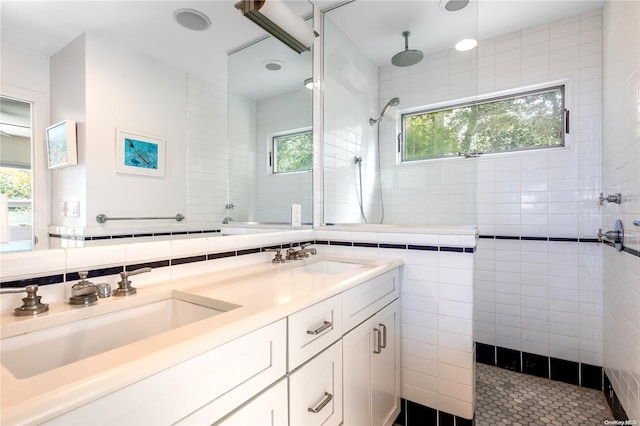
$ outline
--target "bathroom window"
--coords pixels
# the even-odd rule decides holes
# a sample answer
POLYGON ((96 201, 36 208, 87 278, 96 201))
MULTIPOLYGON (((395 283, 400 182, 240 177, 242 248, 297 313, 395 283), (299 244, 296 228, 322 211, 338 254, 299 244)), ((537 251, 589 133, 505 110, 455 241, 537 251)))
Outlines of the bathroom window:
POLYGON ((270 157, 270 163, 274 174, 281 173, 288 173, 312 170, 313 162, 313 138, 311 129, 272 136, 272 149, 270 157))
POLYGON ((568 118, 564 103, 564 85, 478 101, 473 103, 454 105, 443 108, 413 112, 402 115, 401 160, 405 162, 418 160, 460 156, 474 156, 479 154, 528 150, 564 146, 564 135, 568 118))

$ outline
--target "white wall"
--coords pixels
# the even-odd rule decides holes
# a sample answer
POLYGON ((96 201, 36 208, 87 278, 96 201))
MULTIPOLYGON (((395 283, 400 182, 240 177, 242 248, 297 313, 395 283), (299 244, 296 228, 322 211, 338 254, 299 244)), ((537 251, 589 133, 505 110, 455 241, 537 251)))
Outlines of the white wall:
POLYGON ((229 153, 229 178, 230 182, 229 191, 229 201, 236 207, 228 213, 236 221, 255 221, 255 184, 257 148, 256 140, 257 122, 257 104, 254 100, 230 92, 229 97, 229 145, 231 149, 229 153))
POLYGON ((256 189, 256 205, 255 220, 261 222, 288 222, 290 218, 290 204, 302 204, 302 223, 312 223, 312 172, 302 172, 279 174, 273 174, 268 163, 268 153, 271 149, 271 140, 270 135, 294 130, 311 129, 312 119, 312 108, 311 91, 302 85, 299 90, 257 102, 257 121, 255 142, 256 146, 255 179, 250 185, 256 189))
MULTIPOLYGON (((486 155, 478 159, 477 221, 480 235, 594 239, 601 224, 601 208, 597 202, 601 184, 600 147, 601 143, 602 47, 600 10, 511 33, 494 39, 481 41, 478 48, 478 89, 480 94, 555 81, 565 81, 567 85, 567 102, 572 116, 565 148, 518 154, 486 155)), ((530 353, 602 366, 602 245, 597 243, 488 239, 481 239, 479 243, 474 306, 477 341, 530 353)))
POLYGON ((603 14, 604 44, 604 126, 603 138, 604 194, 622 193, 623 197, 621 205, 609 204, 605 206, 604 229, 613 229, 615 220, 621 219, 625 228, 625 246, 637 251, 635 255, 624 252, 616 252, 612 247, 604 247, 604 363, 605 371, 629 419, 640 419, 640 257, 636 256, 640 248, 640 228, 632 224, 634 220, 640 220, 640 55, 640 3, 632 1, 606 1, 603 14))
MULTIPOLYGON (((180 213, 187 216, 188 229, 216 228, 224 217, 227 191, 226 91, 158 61, 141 55, 90 32, 76 40, 52 57, 52 119, 75 119, 78 123, 79 166, 53 171, 55 180, 53 202, 56 206, 62 201, 80 201, 80 217, 52 215, 52 225, 78 227, 83 234, 115 233, 123 227, 123 223, 111 222, 101 226, 95 222, 96 215, 103 213, 113 217, 160 216, 170 217, 180 213), (165 177, 152 177, 115 173, 115 143, 117 129, 165 139, 165 177)), ((126 224, 128 230, 157 228, 174 225, 146 221, 126 224)))

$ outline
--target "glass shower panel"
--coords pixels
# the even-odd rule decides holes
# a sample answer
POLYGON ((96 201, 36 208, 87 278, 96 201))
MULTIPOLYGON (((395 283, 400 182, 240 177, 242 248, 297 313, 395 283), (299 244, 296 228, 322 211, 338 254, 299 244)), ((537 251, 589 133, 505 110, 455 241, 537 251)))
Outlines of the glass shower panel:
POLYGON ((476 225, 476 209, 477 158, 462 154, 454 158, 402 162, 403 144, 401 114, 448 104, 474 101, 477 96, 477 49, 459 52, 453 46, 464 38, 477 39, 478 17, 477 2, 471 2, 462 10, 450 12, 435 2, 384 1, 380 2, 353 2, 327 12, 324 16, 324 221, 328 224, 357 223, 411 225, 476 225), (408 50, 421 50, 425 57, 414 66, 398 67, 391 64, 391 57, 405 48, 404 31, 411 31, 408 50), (356 18, 360 15, 369 17, 364 24, 356 18), (371 25, 375 20, 385 24, 371 25))

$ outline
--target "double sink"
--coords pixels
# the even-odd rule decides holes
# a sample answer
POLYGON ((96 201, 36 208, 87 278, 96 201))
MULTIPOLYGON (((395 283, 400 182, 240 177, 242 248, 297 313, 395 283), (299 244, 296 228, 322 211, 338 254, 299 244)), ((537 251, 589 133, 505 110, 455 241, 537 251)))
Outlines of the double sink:
MULTIPOLYGON (((0 346, 0 354, 2 365, 17 379, 26 379, 66 365, 198 322, 235 309, 241 306, 223 301, 191 294, 187 291, 169 290, 157 295, 151 300, 140 295, 127 298, 126 303, 114 302, 94 315, 85 315, 80 319, 71 311, 63 318, 52 325, 8 337, 4 331, 0 346)), ((365 265, 361 263, 320 259, 314 260, 299 265, 295 263, 281 266, 283 272, 336 275, 352 271, 365 265)), ((74 309, 90 310, 100 306, 100 301, 96 307, 74 309)), ((25 319, 22 321, 37 321, 40 319, 25 319)))

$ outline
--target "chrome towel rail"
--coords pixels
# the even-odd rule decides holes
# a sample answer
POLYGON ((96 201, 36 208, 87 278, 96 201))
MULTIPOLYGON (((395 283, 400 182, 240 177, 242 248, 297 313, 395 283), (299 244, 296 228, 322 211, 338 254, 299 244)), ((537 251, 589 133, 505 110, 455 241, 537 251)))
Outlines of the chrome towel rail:
POLYGON ((98 214, 96 217, 96 221, 101 224, 106 222, 109 220, 154 220, 171 219, 180 222, 186 218, 181 214, 177 214, 171 217, 108 217, 104 214, 98 214))

